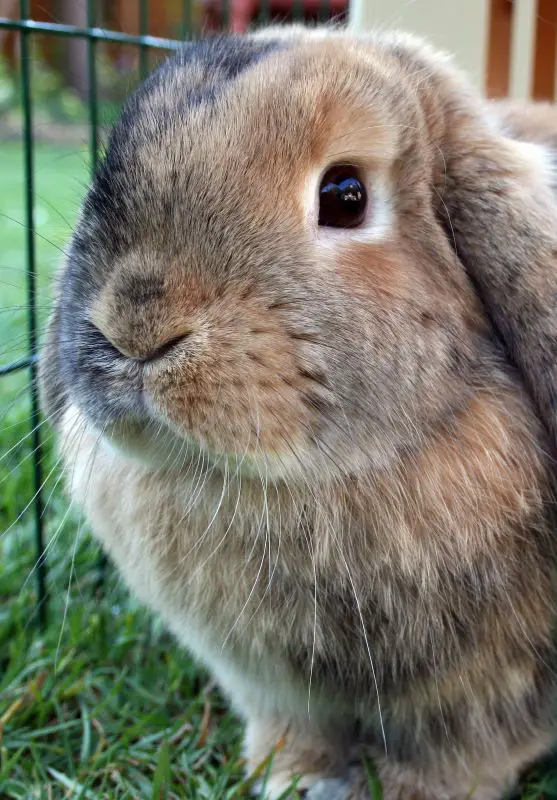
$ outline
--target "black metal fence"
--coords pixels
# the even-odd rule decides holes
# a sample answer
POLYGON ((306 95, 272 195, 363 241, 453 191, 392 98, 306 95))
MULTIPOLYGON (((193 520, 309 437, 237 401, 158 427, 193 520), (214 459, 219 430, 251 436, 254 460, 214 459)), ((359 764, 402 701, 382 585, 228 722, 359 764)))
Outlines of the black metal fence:
MULTIPOLYGON (((138 49, 139 78, 144 79, 149 69, 149 51, 165 51, 179 48, 181 40, 159 38, 149 35, 149 0, 138 0, 139 35, 135 35, 115 30, 106 30, 98 26, 97 14, 99 9, 98 0, 86 0, 87 27, 80 27, 59 22, 37 21, 31 17, 30 0, 19 0, 19 15, 14 19, 0 17, 0 31, 15 31, 19 38, 19 74, 22 120, 23 160, 22 166, 25 191, 24 216, 26 259, 25 263, 27 304, 26 337, 27 355, 0 366, 0 379, 20 371, 29 371, 30 412, 28 442, 33 465, 32 496, 26 499, 24 513, 33 515, 36 556, 36 572, 39 621, 44 626, 47 615, 47 563, 45 551, 45 531, 43 473, 43 437, 41 425, 37 384, 38 356, 40 333, 38 306, 36 241, 37 237, 35 214, 36 203, 35 170, 34 103, 32 85, 32 52, 33 38, 41 35, 65 40, 78 38, 87 44, 87 94, 89 141, 88 145, 90 174, 94 175, 99 157, 102 121, 99 114, 98 69, 98 43, 110 43, 114 45, 130 45, 138 49)), ((182 18, 180 28, 184 38, 192 38, 192 0, 183 0, 181 4, 182 18)), ((222 0, 220 7, 221 26, 227 28, 230 8, 227 0, 222 0)), ((258 22, 269 21, 269 0, 261 0, 258 22)), ((322 0, 319 9, 319 19, 325 19, 330 16, 329 0, 322 0)), ((291 16, 295 19, 302 17, 303 5, 299 0, 294 0, 291 16)))

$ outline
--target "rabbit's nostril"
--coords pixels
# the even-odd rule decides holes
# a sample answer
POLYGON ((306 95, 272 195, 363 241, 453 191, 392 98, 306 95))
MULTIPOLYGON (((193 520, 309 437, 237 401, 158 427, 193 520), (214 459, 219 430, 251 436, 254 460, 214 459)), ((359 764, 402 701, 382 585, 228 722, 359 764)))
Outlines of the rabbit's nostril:
POLYGON ((116 324, 99 324, 94 321, 88 321, 88 328, 89 334, 96 343, 97 348, 102 346, 105 353, 109 347, 115 356, 120 354, 137 362, 145 363, 159 360, 170 354, 188 339, 193 332, 192 328, 186 323, 177 334, 174 328, 174 335, 166 336, 154 331, 147 331, 139 326, 135 328, 125 324, 120 331, 116 324))
POLYGON ((138 359, 144 362, 148 362, 161 359, 172 352, 176 347, 189 337, 190 333, 186 332, 173 337, 169 339, 138 359))

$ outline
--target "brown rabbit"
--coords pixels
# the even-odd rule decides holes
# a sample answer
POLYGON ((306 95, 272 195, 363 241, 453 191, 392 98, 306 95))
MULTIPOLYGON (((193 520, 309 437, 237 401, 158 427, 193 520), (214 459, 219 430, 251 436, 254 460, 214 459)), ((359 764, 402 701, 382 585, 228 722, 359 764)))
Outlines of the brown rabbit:
MULTIPOLYGON (((555 193, 557 189, 557 108, 548 104, 526 104, 518 102, 506 102, 495 105, 494 122, 504 134, 531 144, 530 153, 531 169, 516 175, 504 175, 500 169, 479 177, 478 169, 468 167, 465 161, 456 166, 459 191, 448 194, 447 214, 460 258, 469 271, 494 325, 504 341, 511 357, 520 368, 543 419, 552 435, 554 447, 557 441, 557 317, 555 311, 557 292, 557 242, 555 193), (519 196, 509 202, 507 191, 519 196), (479 228, 477 222, 480 217, 483 225, 479 228)), ((472 165, 477 155, 472 154, 472 165)))
POLYGON ((375 758, 386 800, 489 800, 500 797, 522 768, 552 746, 555 685, 552 636, 556 615, 554 488, 549 444, 517 370, 507 360, 497 333, 503 320, 502 275, 516 259, 528 257, 541 281, 552 254, 555 214, 548 149, 511 140, 508 116, 486 105, 444 59, 408 36, 354 37, 342 32, 296 29, 191 43, 154 73, 132 97, 115 127, 68 252, 42 361, 44 409, 55 417, 71 495, 137 595, 160 613, 179 639, 210 668, 246 722, 246 758, 251 769, 275 751, 268 796, 277 798, 296 776, 312 800, 368 797, 361 755, 375 758), (485 310, 467 274, 477 281, 485 310))

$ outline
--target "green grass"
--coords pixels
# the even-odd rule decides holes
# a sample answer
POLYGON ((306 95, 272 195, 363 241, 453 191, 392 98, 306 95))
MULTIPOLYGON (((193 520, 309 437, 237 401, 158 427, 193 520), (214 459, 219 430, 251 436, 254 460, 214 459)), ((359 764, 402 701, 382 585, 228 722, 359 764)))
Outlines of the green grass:
MULTIPOLYGON (((176 644, 155 619, 130 598, 110 568, 102 591, 99 587, 99 550, 81 522, 68 514, 55 468, 45 486, 50 599, 48 628, 42 633, 37 628, 32 514, 26 508, 33 494, 29 438, 27 375, 23 373, 0 379, 0 530, 5 532, 0 538, 0 798, 212 798, 216 800, 248 796, 253 786, 243 778, 240 726, 206 676, 176 644)), ((0 364, 26 354, 25 264, 22 153, 20 145, 0 143, 0 364)), ((36 152, 38 285, 41 321, 46 318, 52 274, 60 259, 88 175, 85 151, 40 145, 36 152)), ((524 800, 557 798, 557 767, 545 766, 532 771, 520 797, 524 800)), ((45 446, 43 467, 45 476, 55 467, 49 431, 43 425, 45 446)), ((375 778, 369 780, 373 795, 381 797, 375 778)))

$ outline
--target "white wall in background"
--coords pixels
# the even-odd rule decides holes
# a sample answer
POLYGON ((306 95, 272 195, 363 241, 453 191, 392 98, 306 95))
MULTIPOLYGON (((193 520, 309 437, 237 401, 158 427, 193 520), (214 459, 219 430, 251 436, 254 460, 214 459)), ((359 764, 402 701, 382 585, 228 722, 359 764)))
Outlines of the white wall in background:
POLYGON ((459 66, 467 71, 475 84, 483 89, 487 52, 489 13, 489 0, 352 0, 350 7, 350 24, 355 28, 361 30, 376 28, 400 29, 423 36, 438 48, 451 52, 459 66))
MULTIPOLYGON (((350 25, 357 30, 368 30, 374 28, 402 29, 424 37, 437 47, 452 53, 459 66, 465 70, 478 88, 483 89, 487 60, 490 0, 350 0, 350 25)), ((530 92, 533 57, 536 4, 533 0, 514 0, 510 94, 514 97, 528 97, 530 92)))

